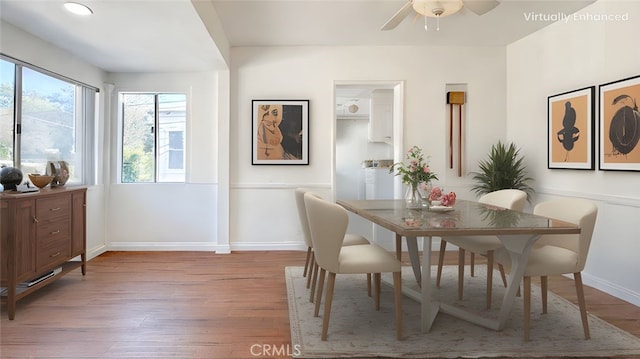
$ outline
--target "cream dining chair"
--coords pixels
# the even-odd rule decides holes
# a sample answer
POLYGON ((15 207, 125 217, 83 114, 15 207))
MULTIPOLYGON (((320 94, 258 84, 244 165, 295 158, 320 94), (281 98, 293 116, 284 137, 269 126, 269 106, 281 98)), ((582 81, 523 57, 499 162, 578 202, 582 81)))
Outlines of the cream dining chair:
MULTIPOLYGON (((578 225, 581 229, 580 234, 558 235, 544 235, 535 243, 530 253, 528 262, 524 274, 524 339, 529 341, 530 331, 531 287, 531 277, 541 276, 542 313, 547 314, 547 288, 548 276, 573 273, 585 339, 589 339, 590 337, 581 273, 585 266, 597 215, 597 207, 592 201, 576 198, 565 198, 541 203, 534 207, 534 214, 578 225)), ((512 266, 509 254, 505 248, 501 248, 495 251, 495 260, 508 269, 512 266)))
POLYGON ((380 307, 381 273, 393 272, 393 279, 396 325, 396 336, 398 340, 402 340, 402 305, 401 262, 393 255, 375 244, 342 246, 349 220, 346 210, 337 204, 326 201, 310 193, 305 193, 304 199, 313 247, 317 264, 320 268, 320 279, 316 301, 314 315, 318 315, 324 280, 327 271, 329 273, 326 294, 321 340, 327 340, 328 328, 336 278, 336 274, 365 274, 374 273, 375 281, 375 303, 377 311, 380 307))
MULTIPOLYGON (((493 279, 494 257, 494 251, 502 246, 500 240, 494 236, 456 236, 454 237, 445 237, 441 239, 436 281, 436 286, 440 287, 441 277, 445 252, 447 243, 455 244, 459 249, 458 258, 458 299, 462 301, 463 297, 464 269, 465 265, 465 251, 470 251, 470 264, 471 276, 475 275, 474 269, 475 265, 475 254, 479 254, 487 257, 486 307, 488 310, 491 306, 493 279)), ((500 207, 517 211, 522 211, 526 201, 527 195, 524 191, 515 189, 505 189, 488 193, 479 198, 479 202, 489 205, 500 207)), ((506 278, 504 274, 504 270, 500 268, 503 283, 506 287, 506 278)))
MULTIPOLYGON (((307 247, 306 261, 303 273, 303 277, 307 277, 307 288, 311 288, 309 301, 313 303, 318 273, 318 266, 315 262, 315 258, 313 248, 306 211, 304 196, 307 192, 312 193, 315 197, 321 198, 318 194, 308 189, 302 188, 297 188, 295 191, 295 198, 300 222, 303 232, 305 243, 307 247)), ((362 236, 354 234, 345 234, 343 244, 345 246, 367 244, 371 243, 367 239, 362 236)), ((367 273, 367 285, 369 297, 371 295, 371 275, 367 273)))

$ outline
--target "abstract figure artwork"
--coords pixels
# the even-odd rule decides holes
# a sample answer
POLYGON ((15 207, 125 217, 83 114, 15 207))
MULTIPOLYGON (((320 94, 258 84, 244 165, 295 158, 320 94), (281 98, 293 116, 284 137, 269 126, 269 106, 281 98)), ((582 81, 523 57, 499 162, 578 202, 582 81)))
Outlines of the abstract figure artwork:
POLYGON ((613 147, 614 153, 619 153, 625 155, 629 154, 636 146, 640 137, 640 115, 636 100, 628 95, 624 94, 614 98, 612 105, 616 105, 619 103, 622 105, 613 116, 609 128, 609 138, 613 147))
POLYGON ((253 118, 252 135, 252 164, 308 164, 308 100, 291 101, 285 100, 253 100, 252 105, 253 118))
POLYGON ((607 84, 600 86, 600 170, 621 170, 640 171, 640 113, 638 109, 638 101, 640 101, 640 76, 631 78, 607 84))
POLYGON ((564 128, 557 132, 557 139, 561 142, 563 146, 566 151, 565 162, 569 162, 569 153, 574 147, 575 142, 579 139, 580 130, 575 126, 576 122, 576 111, 572 106, 571 101, 566 101, 565 106, 565 112, 562 123, 564 128))
POLYGON ((595 86, 585 88, 548 97, 548 168, 553 169, 557 168, 568 169, 594 169, 594 116, 594 102, 595 86))

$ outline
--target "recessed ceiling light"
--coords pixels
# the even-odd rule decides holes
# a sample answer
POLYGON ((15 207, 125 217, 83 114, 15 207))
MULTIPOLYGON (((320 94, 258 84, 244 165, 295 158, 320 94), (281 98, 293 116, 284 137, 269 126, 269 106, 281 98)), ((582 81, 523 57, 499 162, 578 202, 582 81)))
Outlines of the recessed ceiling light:
POLYGON ((90 8, 85 5, 79 3, 71 2, 66 2, 64 5, 67 10, 75 14, 83 16, 87 16, 93 14, 93 12, 90 8))

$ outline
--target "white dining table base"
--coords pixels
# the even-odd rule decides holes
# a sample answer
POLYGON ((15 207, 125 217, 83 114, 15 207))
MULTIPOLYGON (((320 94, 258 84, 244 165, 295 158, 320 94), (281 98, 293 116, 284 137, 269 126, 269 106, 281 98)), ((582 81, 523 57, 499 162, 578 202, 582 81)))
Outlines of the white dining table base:
POLYGON ((406 237, 408 251, 413 271, 417 281, 422 285, 419 292, 409 288, 403 287, 403 293, 413 299, 421 302, 421 328, 423 333, 429 332, 437 315, 440 311, 472 323, 497 331, 503 330, 510 316, 519 286, 522 280, 531 248, 540 235, 524 234, 522 235, 507 235, 497 236, 509 253, 511 258, 511 270, 508 277, 507 285, 498 316, 498 318, 486 318, 479 315, 442 302, 432 301, 431 265, 430 250, 432 242, 432 237, 423 237, 423 253, 421 262, 418 247, 417 237, 406 237))

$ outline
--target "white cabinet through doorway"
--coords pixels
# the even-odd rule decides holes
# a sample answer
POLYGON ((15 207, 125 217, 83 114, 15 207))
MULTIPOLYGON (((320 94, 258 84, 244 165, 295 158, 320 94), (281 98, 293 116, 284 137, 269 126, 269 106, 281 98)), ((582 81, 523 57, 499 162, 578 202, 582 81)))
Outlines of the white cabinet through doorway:
POLYGON ((368 130, 368 137, 370 142, 383 142, 391 144, 393 136, 393 104, 394 94, 392 89, 377 89, 371 91, 370 116, 368 130))

